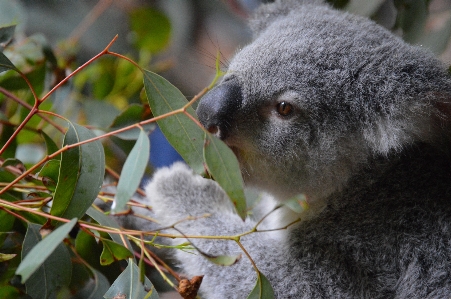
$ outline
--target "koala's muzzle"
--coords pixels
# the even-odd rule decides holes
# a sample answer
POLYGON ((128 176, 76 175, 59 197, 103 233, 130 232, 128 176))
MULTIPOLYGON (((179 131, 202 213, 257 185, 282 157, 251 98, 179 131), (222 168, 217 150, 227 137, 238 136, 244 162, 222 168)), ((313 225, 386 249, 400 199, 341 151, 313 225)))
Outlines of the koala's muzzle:
POLYGON ((241 87, 235 79, 231 79, 222 83, 214 88, 203 97, 200 102, 196 111, 201 124, 212 134, 217 134, 222 139, 226 139, 231 127, 235 113, 241 107, 242 97, 241 87))

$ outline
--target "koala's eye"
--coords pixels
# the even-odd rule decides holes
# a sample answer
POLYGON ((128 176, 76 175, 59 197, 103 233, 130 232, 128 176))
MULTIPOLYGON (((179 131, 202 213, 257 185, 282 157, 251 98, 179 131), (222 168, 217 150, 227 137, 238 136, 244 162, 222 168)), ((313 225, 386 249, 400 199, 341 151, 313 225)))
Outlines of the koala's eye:
POLYGON ((290 103, 283 101, 281 102, 280 102, 276 105, 277 113, 281 115, 282 116, 288 116, 292 114, 294 109, 293 110, 293 106, 290 103))

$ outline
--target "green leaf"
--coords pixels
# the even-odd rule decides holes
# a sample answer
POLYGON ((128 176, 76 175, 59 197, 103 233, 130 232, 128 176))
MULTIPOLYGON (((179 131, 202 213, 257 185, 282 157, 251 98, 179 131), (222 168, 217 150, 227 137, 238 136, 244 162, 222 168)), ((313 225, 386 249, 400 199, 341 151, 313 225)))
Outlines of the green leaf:
MULTIPOLYGON (((148 114, 145 108, 141 105, 133 104, 128 106, 126 110, 116 117, 110 127, 110 131, 117 130, 137 123, 143 121, 148 114)), ((142 130, 138 128, 134 128, 129 130, 113 135, 119 138, 126 140, 137 140, 142 130)), ((155 128, 155 123, 149 123, 151 124, 144 125, 143 128, 147 133, 155 128)))
MULTIPOLYGON (((96 221, 98 223, 103 226, 114 228, 120 230, 120 228, 118 224, 114 221, 113 217, 109 217, 107 216, 103 213, 91 207, 87 210, 86 214, 96 221)), ((123 244, 123 242, 119 234, 111 233, 109 233, 110 236, 112 240, 119 244, 123 244)), ((127 248, 131 249, 132 247, 128 239, 125 239, 126 244, 127 248)))
POLYGON ((122 211, 126 204, 136 191, 139 185, 149 160, 150 150, 150 142, 146 133, 142 129, 139 136, 139 137, 125 162, 118 182, 116 195, 115 195, 112 207, 112 212, 115 213, 122 211))
MULTIPOLYGON (((60 170, 58 180, 58 184, 55 191, 53 204, 50 212, 52 215, 69 219, 74 217, 81 218, 96 198, 103 182, 105 167, 105 161, 103 147, 101 143, 97 140, 62 152, 60 170)), ((76 124, 70 124, 69 128, 64 139, 63 146, 76 143, 96 136, 89 130, 76 124)))
MULTIPOLYGON (((102 252, 104 248, 103 244, 101 242, 97 243, 97 239, 91 234, 97 234, 98 232, 94 230, 90 233, 81 230, 79 231, 75 240, 75 249, 79 256, 89 264, 89 269, 83 269, 83 271, 74 267, 74 271, 81 272, 74 279, 74 274, 72 279, 71 286, 78 280, 79 282, 78 290, 90 276, 95 275, 90 267, 98 269, 104 274, 108 281, 113 281, 122 271, 120 263, 116 263, 106 266, 101 266, 100 261, 102 252), (83 276, 87 276, 84 279, 83 276)), ((108 285, 101 295, 103 295, 96 298, 101 298, 111 285, 109 283, 108 285)), ((107 233, 100 233, 101 237, 105 238, 107 233)), ((86 286, 87 291, 91 289, 86 286)), ((78 298, 84 298, 86 297, 80 296, 78 298)))
MULTIPOLYGON (((26 76, 31 84, 35 90, 36 94, 39 94, 43 93, 46 76, 47 68, 45 67, 45 63, 41 62, 33 66, 32 70, 25 73, 26 76)), ((2 86, 10 91, 27 90, 28 92, 29 87, 26 81, 22 79, 21 75, 13 75, 15 76, 10 76, 2 80, 2 86)), ((46 101, 39 107, 45 110, 44 106, 49 105, 46 101)), ((24 112, 28 112, 25 109, 24 112)), ((36 122, 40 122, 37 119, 36 122)))
MULTIPOLYGON (((22 276, 22 283, 24 283, 40 268, 45 274, 47 280, 50 276, 52 271, 57 272, 54 268, 60 268, 64 265, 67 266, 67 263, 61 264, 65 259, 63 251, 65 248, 60 252, 56 255, 55 260, 50 260, 49 264, 44 264, 47 259, 61 243, 75 225, 77 223, 77 219, 75 218, 61 226, 47 236, 47 237, 40 241, 41 237, 39 231, 41 226, 31 223, 29 223, 27 232, 24 241, 22 252, 22 261, 16 271, 16 274, 22 276), (44 265, 43 268, 40 266, 44 265)), ((70 263, 70 257, 69 259, 69 265, 70 263)), ((33 282, 37 282, 34 279, 33 282)))
POLYGON ((244 191, 244 184, 237 159, 231 149, 216 137, 208 133, 207 132, 205 139, 204 152, 204 156, 209 172, 212 176, 226 192, 233 203, 239 216, 243 219, 245 219, 247 213, 245 196, 244 191))
POLYGON ((88 123, 92 126, 96 126, 101 128, 105 128, 109 126, 112 121, 114 120, 115 116, 119 114, 119 110, 109 102, 97 100, 83 100, 83 110, 85 115, 88 123))
POLYGON ((155 299, 159 299, 158 295, 150 281, 146 277, 144 285, 139 281, 139 269, 137 265, 131 261, 129 261, 128 266, 114 282, 110 289, 105 293, 104 298, 109 299, 118 298, 115 296, 121 295, 125 295, 127 299, 140 299, 144 298, 155 299), (150 291, 153 293, 150 297, 148 293, 150 291))
POLYGON ((23 163, 23 162, 18 159, 14 158, 8 158, 3 162, 2 167, 12 166, 23 170, 25 171, 25 167, 23 163))
POLYGON ((142 8, 142 7, 131 12, 130 17, 130 25, 131 29, 135 34, 134 44, 137 48, 147 50, 153 53, 163 50, 165 46, 167 46, 169 42, 171 29, 170 22, 166 16, 157 10, 150 8, 142 8))
POLYGON ((271 299, 275 298, 274 292, 270 283, 267 279, 261 272, 257 272, 257 280, 256 284, 254 288, 247 298, 248 299, 271 299))
POLYGON ((399 27, 403 30, 403 39, 410 43, 416 43, 422 35, 427 20, 428 14, 427 0, 403 0, 401 1, 395 1, 395 5, 398 10, 398 14, 396 24, 399 27))
POLYGON ((201 252, 199 251, 200 253, 204 255, 207 259, 215 264, 222 266, 230 266, 234 264, 240 260, 241 259, 241 255, 231 256, 223 255, 217 256, 213 256, 205 255, 201 252))
POLYGON ((0 27, 0 46, 3 44, 7 44, 13 37, 16 25, 14 25, 10 26, 0 27))
POLYGON ((102 240, 103 246, 103 250, 100 259, 100 264, 104 266, 110 264, 115 261, 121 260, 134 257, 132 252, 131 252, 125 247, 113 241, 107 240, 102 240))
POLYGON ((5 286, 0 286, 0 298, 5 298, 12 299, 19 298, 19 291, 15 288, 11 286, 7 285, 5 286))
POLYGON ((16 218, 12 215, 3 210, 0 210, 0 220, 1 218, 0 225, 0 248, 7 236, 6 232, 10 232, 14 224, 16 218))
POLYGON ((18 70, 6 56, 1 52, 0 53, 0 73, 1 73, 8 70, 14 70, 18 72, 19 72, 18 70))
POLYGON ((9 260, 14 258, 14 256, 15 258, 17 254, 6 254, 0 253, 0 262, 8 261, 9 260))
POLYGON ((75 248, 79 256, 92 266, 98 268, 100 267, 100 257, 102 250, 102 245, 98 244, 96 238, 91 235, 91 234, 81 230, 77 234, 75 241, 75 248))
POLYGON ((54 251, 48 258, 30 277, 25 283, 27 293, 34 299, 49 298, 63 287, 68 287, 71 280, 72 270, 72 266, 69 252, 64 244, 59 244, 54 251))
POLYGON ((351 0, 327 0, 327 2, 335 8, 339 9, 343 9, 350 1, 351 0))
POLYGON ((39 172, 38 175, 39 176, 43 178, 42 181, 43 183, 47 188, 48 189, 53 192, 56 190, 56 186, 57 186, 60 168, 60 161, 58 160, 48 160, 44 165, 39 172))
MULTIPOLYGON (((0 131, 0 147, 1 147, 6 144, 6 143, 10 137, 11 137, 15 130, 15 128, 11 126, 6 125, 2 125, 3 129, 1 130, 0 131)), ((17 141, 15 138, 9 145, 3 153, 2 156, 4 158, 14 158, 17 148, 17 141)))
POLYGON ((53 71, 54 70, 58 69, 58 64, 56 56, 54 52, 50 46, 46 44, 45 43, 42 47, 42 51, 47 61, 50 65, 50 67, 53 71))
MULTIPOLYGON (((172 116, 162 119, 157 122, 161 130, 170 143, 177 151, 194 171, 198 173, 203 173, 203 153, 202 153, 204 134, 203 130, 187 116, 183 114, 177 114, 172 116)), ((187 100, 179 90, 165 79, 158 75, 146 70, 144 72, 144 84, 148 101, 154 116, 159 116, 183 107, 187 104, 187 100)), ((189 106, 186 110, 193 118, 197 119, 194 109, 189 106)))
POLYGON ((291 209, 292 210, 297 213, 300 213, 308 209, 307 197, 303 194, 299 194, 284 202, 284 205, 291 209))
MULTIPOLYGON (((59 150, 59 149, 56 144, 45 132, 41 131, 41 134, 45 141, 47 149, 47 153, 48 155, 52 154, 57 151, 59 150)), ((54 158, 57 159, 61 159, 58 157, 54 158)))

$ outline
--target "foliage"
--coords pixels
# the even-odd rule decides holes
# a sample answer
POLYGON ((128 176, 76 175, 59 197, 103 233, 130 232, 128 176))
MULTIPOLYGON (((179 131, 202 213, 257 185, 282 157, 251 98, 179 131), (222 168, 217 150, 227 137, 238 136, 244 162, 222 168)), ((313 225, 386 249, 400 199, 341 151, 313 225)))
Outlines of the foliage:
MULTIPOLYGON (((128 201, 136 193, 148 163, 150 143, 147 135, 156 121, 179 152, 187 157, 187 162, 200 173, 205 172, 203 159, 204 137, 209 135, 199 123, 191 106, 200 96, 196 97, 190 102, 169 82, 123 55, 110 51, 113 40, 103 51, 59 81, 50 85, 46 83, 49 77, 62 70, 54 52, 42 42, 35 46, 32 59, 22 56, 20 45, 11 43, 15 26, 0 27, 1 41, 9 44, 0 54, 0 89, 2 105, 1 122, 0 215, 2 220, 0 247, 3 268, 8 270, 2 278, 0 293, 16 299, 26 295, 32 298, 56 298, 70 293, 75 298, 94 298, 99 295, 109 298, 125 295, 129 298, 159 298, 149 279, 140 277, 146 263, 134 261, 131 244, 127 238, 140 247, 141 253, 153 267, 168 267, 161 262, 156 263, 152 253, 144 244, 153 245, 153 241, 145 241, 144 236, 153 236, 155 232, 148 233, 128 231, 119 227, 93 204, 97 198, 112 202, 112 213, 127 213, 136 202, 128 201), (95 98, 100 97, 103 101, 81 100, 84 109, 75 114, 61 104, 58 92, 70 92, 84 90, 89 85, 95 98), (117 86, 114 80, 104 81, 121 75, 134 81, 137 77, 136 70, 142 74, 146 97, 142 102, 140 96, 143 85, 131 89, 128 83, 117 86), (128 155, 123 164, 120 177, 106 164, 118 146, 128 155), (115 195, 100 190, 104 182, 105 168, 110 175, 119 179, 115 195), (125 95, 132 98, 138 96, 138 102, 125 106, 124 112, 117 113, 123 102, 117 98, 125 95), (37 159, 20 158, 21 147, 29 145, 37 159), (21 283, 9 284, 15 275, 21 276, 21 283), (103 118, 105 111, 117 116, 103 118), (197 157, 190 160, 191 152, 196 152, 197 157), (191 132, 195 132, 197 139, 194 143, 191 132), (149 112, 150 105, 153 117, 149 112)), ((237 161, 224 145, 228 155, 214 165, 207 160, 205 165, 218 172, 231 171, 236 173, 234 179, 242 186, 237 161)), ((245 216, 244 194, 233 198, 241 208, 240 215, 245 216)), ((74 97, 85 97, 79 91, 74 97)), ((216 145, 214 154, 221 155, 216 145)), ((169 283, 173 283, 162 273, 169 283)), ((173 272, 176 279, 181 279, 173 272)))
MULTIPOLYGON (((132 206, 150 209, 132 198, 143 194, 138 185, 145 173, 151 171, 147 163, 150 145, 147 136, 158 125, 174 147, 197 173, 212 177, 220 183, 237 208, 237 212, 243 219, 247 212, 242 180, 235 157, 228 147, 209 133, 199 124, 192 105, 213 86, 221 73, 218 66, 214 82, 188 102, 181 92, 164 78, 143 67, 149 65, 152 70, 159 69, 150 63, 152 55, 165 49, 169 39, 170 23, 160 12, 150 9, 131 12, 131 26, 135 33, 133 42, 139 51, 138 57, 131 58, 109 50, 117 37, 98 54, 81 66, 74 65, 72 46, 76 41, 68 40, 57 48, 51 48, 43 37, 36 35, 14 41, 15 25, 0 27, 0 298, 159 298, 154 286, 143 274, 146 268, 156 269, 166 283, 175 288, 175 281, 182 281, 178 274, 156 256, 148 247, 163 247, 155 237, 177 237, 181 236, 128 230, 120 227, 110 215, 98 208, 112 203, 112 212, 120 215, 129 214, 132 206), (143 25, 152 16, 149 30, 142 31, 143 25)), ((427 2, 422 2, 423 10, 416 10, 402 1, 396 1, 398 12, 396 27, 404 29, 407 40, 420 40, 424 38, 410 33, 410 28, 423 28, 427 2), (413 26, 412 19, 417 17, 421 24, 413 26)), ((240 237, 257 231, 256 227, 238 236, 216 237, 238 243, 246 257, 250 259, 258 274, 256 284, 248 298, 273 298, 272 288, 240 242, 240 237)), ((239 262, 240 256, 223 256, 213 257, 201 252, 207 258, 216 264, 229 265, 239 262)), ((451 32, 442 32, 434 38, 443 44, 450 39, 451 32)), ((374 14, 381 2, 373 0, 370 12, 374 14)), ((190 244, 181 244, 178 249, 186 249, 190 244)))

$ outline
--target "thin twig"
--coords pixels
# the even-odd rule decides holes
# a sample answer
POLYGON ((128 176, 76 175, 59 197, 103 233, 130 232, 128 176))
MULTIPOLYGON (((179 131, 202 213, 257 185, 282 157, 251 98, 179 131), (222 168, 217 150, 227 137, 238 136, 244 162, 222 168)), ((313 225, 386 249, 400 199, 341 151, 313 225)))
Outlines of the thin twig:
MULTIPOLYGON (((17 97, 13 94, 7 90, 1 87, 0 88, 0 92, 4 94, 7 97, 16 102, 22 106, 30 110, 34 107, 17 97)), ((44 120, 51 125, 61 132, 64 133, 64 129, 53 121, 47 117, 42 115, 41 114, 42 111, 39 111, 37 114, 44 120)))
POLYGON ((79 72, 88 65, 102 56, 108 53, 109 49, 119 36, 116 35, 112 40, 107 46, 107 47, 98 54, 79 67, 53 87, 49 92, 40 99, 37 96, 33 88, 28 79, 24 74, 17 70, 27 83, 34 97, 35 101, 34 105, 31 108, 28 114, 18 127, 13 133, 4 145, 0 150, 0 154, 1 156, 8 146, 9 146, 19 133, 25 126, 35 114, 39 112, 39 105, 43 103, 51 94, 61 86, 66 83, 69 79, 79 72))

